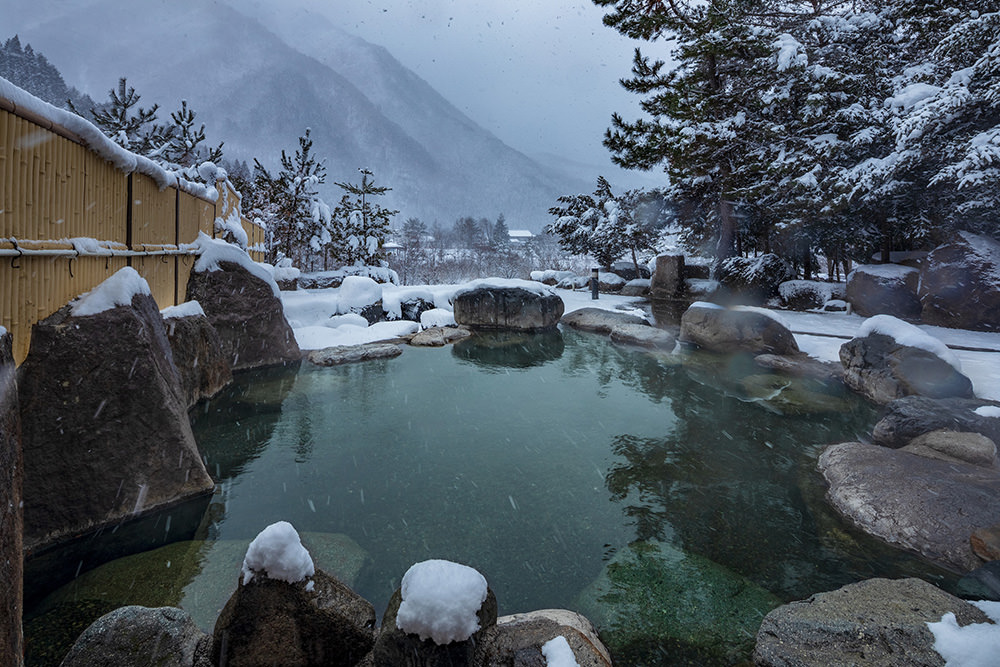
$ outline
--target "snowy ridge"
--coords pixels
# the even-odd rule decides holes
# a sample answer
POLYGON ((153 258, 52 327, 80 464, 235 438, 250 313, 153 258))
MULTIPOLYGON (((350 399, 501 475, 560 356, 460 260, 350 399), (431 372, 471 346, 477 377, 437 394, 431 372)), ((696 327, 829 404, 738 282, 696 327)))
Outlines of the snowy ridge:
POLYGON ((198 301, 188 301, 181 304, 164 308, 160 310, 161 316, 165 319, 176 319, 195 316, 205 316, 205 312, 198 301))

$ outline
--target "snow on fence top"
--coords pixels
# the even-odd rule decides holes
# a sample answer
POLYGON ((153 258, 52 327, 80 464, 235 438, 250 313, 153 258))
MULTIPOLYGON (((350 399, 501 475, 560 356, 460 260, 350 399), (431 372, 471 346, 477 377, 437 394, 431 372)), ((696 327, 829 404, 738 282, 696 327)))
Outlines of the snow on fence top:
POLYGON ((444 560, 428 560, 412 565, 403 577, 401 585, 401 603, 398 610, 396 622, 397 628, 408 634, 417 634, 422 640, 431 639, 438 645, 467 640, 480 628, 477 613, 487 596, 487 583, 483 575, 471 567, 444 560))
POLYGON ((92 290, 79 296, 70 303, 72 316, 87 316, 97 314, 119 306, 127 306, 131 304, 134 296, 138 294, 151 295, 150 287, 144 278, 132 267, 124 267, 108 278, 92 290))
POLYGON ((259 533, 249 545, 242 567, 243 585, 249 583, 255 575, 262 575, 268 578, 293 583, 299 582, 315 574, 314 563, 309 553, 301 543, 299 535, 292 525, 285 521, 280 521, 268 526, 259 533))
POLYGON ((139 172, 152 178, 161 190, 172 185, 195 196, 214 202, 219 197, 215 188, 183 179, 175 172, 166 170, 150 159, 133 153, 120 146, 104 135, 99 128, 76 114, 54 106, 34 96, 0 77, 0 97, 10 103, 3 106, 17 115, 31 115, 45 123, 61 127, 73 135, 89 149, 125 173, 139 172))
POLYGON ((957 355, 940 340, 915 326, 892 316, 883 314, 874 316, 864 321, 854 338, 862 338, 874 333, 881 334, 894 339, 898 344, 923 349, 937 356, 950 365, 957 371, 961 372, 961 363, 957 355))

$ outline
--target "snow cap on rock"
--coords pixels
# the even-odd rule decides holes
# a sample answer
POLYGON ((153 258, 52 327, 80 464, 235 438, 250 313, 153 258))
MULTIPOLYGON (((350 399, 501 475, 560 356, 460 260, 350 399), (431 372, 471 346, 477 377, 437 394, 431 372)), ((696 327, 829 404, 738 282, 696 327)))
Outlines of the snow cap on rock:
POLYGON ((925 332, 916 326, 892 316, 883 314, 871 317, 863 322, 855 337, 862 338, 874 333, 885 335, 893 339, 900 345, 922 349, 935 355, 953 367, 956 371, 961 372, 961 363, 957 355, 939 339, 925 332))
POLYGON ((410 567, 402 579, 401 588, 401 600, 396 619, 396 627, 406 633, 419 635, 421 640, 431 639, 439 645, 468 640, 480 627, 477 613, 487 596, 487 583, 483 575, 471 567, 448 561, 435 559, 417 563, 410 567))
POLYGON ((545 643, 540 650, 546 659, 547 667, 579 667, 579 663, 576 661, 575 656, 568 642, 564 636, 560 635, 545 643))
POLYGON ((119 306, 126 306, 131 305, 133 297, 138 294, 151 295, 150 287, 144 278, 132 267, 124 267, 105 280, 92 290, 81 295, 71 302, 71 312, 73 316, 87 316, 97 314, 119 306))
POLYGON ((265 527, 249 545, 242 567, 243 584, 248 584, 258 574, 268 578, 293 583, 299 582, 315 574, 314 563, 309 553, 301 543, 299 535, 292 525, 285 521, 280 521, 265 527))

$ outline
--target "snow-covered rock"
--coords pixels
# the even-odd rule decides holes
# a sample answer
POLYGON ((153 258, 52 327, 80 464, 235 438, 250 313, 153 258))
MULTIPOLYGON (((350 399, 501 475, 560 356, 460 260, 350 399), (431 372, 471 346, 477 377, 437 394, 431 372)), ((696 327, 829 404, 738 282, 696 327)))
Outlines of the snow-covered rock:
POLYGON ((130 303, 75 317, 72 303, 34 325, 29 353, 19 370, 18 387, 21 409, 25 480, 25 547, 36 548, 103 526, 117 524, 123 519, 205 494, 214 488, 195 443, 163 319, 153 298, 140 289, 119 290, 118 280, 131 274, 123 270, 113 276, 111 287, 97 287, 75 305, 112 295, 106 302, 116 303, 123 294, 132 294, 130 303))
POLYGON ((913 578, 897 580, 872 579, 849 585, 834 591, 814 595, 807 600, 786 604, 772 611, 765 617, 757 634, 754 664, 763 666, 794 665, 809 667, 856 664, 877 665, 943 665, 944 661, 935 649, 935 638, 927 624, 938 622, 945 613, 956 613, 962 625, 989 621, 980 609, 925 582, 913 578))
POLYGON ((720 284, 723 298, 729 303, 760 304, 778 294, 778 288, 781 283, 794 278, 795 273, 783 259, 773 254, 765 254, 754 258, 732 257, 722 261, 718 266, 715 277, 720 284))
POLYGON ((642 278, 627 281, 619 292, 620 295, 625 296, 629 296, 640 297, 648 295, 650 290, 650 279, 642 278))
POLYGON ((417 563, 408 570, 390 601, 383 617, 382 627, 373 651, 373 663, 376 667, 409 664, 433 665, 474 664, 475 653, 487 630, 497 624, 497 602, 484 577, 473 568, 448 561, 435 559, 417 563))
POLYGON ((544 655, 550 667, 562 658, 568 666, 577 665, 581 667, 612 667, 611 657, 590 621, 579 613, 560 609, 547 609, 499 617, 496 626, 488 630, 476 655, 478 665, 519 664, 518 657, 544 655))
POLYGON ((940 341, 912 325, 887 315, 881 315, 869 319, 861 326, 856 337, 841 346, 839 355, 845 370, 844 381, 852 389, 881 405, 904 396, 917 395, 935 398, 971 398, 973 394, 971 380, 961 373, 957 357, 940 341))
POLYGON ((206 238, 198 240, 203 251, 188 280, 186 300, 199 302, 212 325, 218 332, 225 356, 235 370, 281 364, 300 360, 301 354, 292 330, 285 318, 277 285, 267 269, 253 262, 243 249, 206 238))
POLYGON ((559 322, 564 325, 579 329, 598 333, 609 334, 614 327, 620 325, 630 325, 649 326, 645 319, 633 314, 590 307, 585 307, 564 315, 559 322))
POLYGON ((530 272, 530 277, 532 281, 536 281, 550 286, 554 286, 567 279, 575 277, 574 272, 562 270, 546 270, 542 271, 534 271, 530 272))
POLYGON ((753 309, 729 309, 710 304, 696 302, 689 307, 682 316, 679 340, 710 351, 727 353, 737 351, 745 351, 757 354, 765 353, 783 355, 798 353, 799 349, 791 332, 768 311, 753 309))
POLYGON ((223 351, 221 339, 197 301, 190 301, 177 306, 167 308, 162 311, 175 366, 178 371, 182 390, 186 403, 190 407, 202 399, 211 398, 232 381, 232 372, 230 362, 223 351))
POLYGON ((991 331, 1000 330, 1000 243, 991 238, 963 232, 951 242, 934 249, 926 258, 920 276, 919 293, 922 319, 927 323, 950 327, 991 331))
POLYGON ((243 584, 252 581, 255 575, 290 583, 304 581, 315 573, 314 563, 307 550, 302 545, 299 535, 292 525, 285 521, 280 521, 266 527, 250 542, 241 571, 243 584))
POLYGON ((846 299, 851 305, 853 310, 860 315, 866 317, 882 314, 908 319, 919 319, 921 308, 917 292, 920 272, 912 267, 890 264, 880 265, 862 265, 855 268, 847 277, 846 292, 846 299))
POLYGON ((530 281, 489 279, 484 281, 474 281, 457 290, 453 299, 455 323, 475 329, 496 329, 522 331, 540 331, 552 329, 557 325, 564 311, 564 303, 549 287, 530 281))
POLYGON ((782 306, 794 310, 806 310, 820 308, 833 299, 842 299, 845 294, 845 286, 839 283, 799 280, 792 280, 781 283, 778 288, 782 306))

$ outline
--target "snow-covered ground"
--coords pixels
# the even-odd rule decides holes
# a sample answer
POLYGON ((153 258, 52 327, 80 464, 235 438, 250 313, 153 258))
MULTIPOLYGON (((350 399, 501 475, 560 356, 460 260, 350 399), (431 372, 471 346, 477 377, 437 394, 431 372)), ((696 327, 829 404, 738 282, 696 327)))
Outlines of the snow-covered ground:
MULTIPOLYGON (((289 322, 301 349, 318 349, 341 345, 352 345, 391 339, 419 330, 421 325, 408 321, 383 322, 368 327, 363 317, 351 313, 351 309, 364 306, 371 295, 362 290, 331 288, 282 292, 281 296, 289 322)), ((980 332, 921 325, 919 329, 950 347, 958 358, 963 372, 971 379, 977 397, 1000 401, 1000 333, 980 332)), ((839 347, 858 333, 866 319, 854 314, 818 312, 774 311, 776 317, 792 330, 800 349, 811 356, 826 361, 839 361, 839 347)), ((419 297, 435 305, 435 309, 425 322, 425 327, 447 319, 447 314, 452 311, 451 301, 455 294, 469 285, 447 285, 401 286, 386 284, 380 286, 384 308, 390 311, 398 311, 400 303, 408 298, 419 297)), ((566 313, 589 307, 623 311, 643 315, 645 302, 640 298, 603 294, 594 301, 589 291, 551 288, 564 301, 566 313)))

